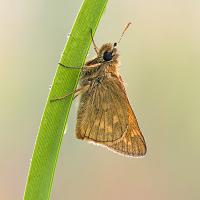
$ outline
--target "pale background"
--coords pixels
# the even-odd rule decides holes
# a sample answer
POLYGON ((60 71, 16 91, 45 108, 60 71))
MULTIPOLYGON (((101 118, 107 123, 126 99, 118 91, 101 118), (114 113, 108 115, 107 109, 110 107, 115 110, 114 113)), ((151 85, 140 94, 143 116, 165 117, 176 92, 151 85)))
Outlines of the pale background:
MULTIPOLYGON (((200 194, 200 116, 200 0, 122 0, 110 0, 108 6, 95 36, 95 40, 98 46, 107 41, 117 42, 125 24, 130 21, 133 23, 132 27, 128 30, 119 47, 122 62, 121 73, 126 83, 127 91, 148 145, 148 153, 143 159, 132 159, 120 156, 104 149, 75 139, 74 131, 76 119, 77 101, 72 105, 67 133, 64 137, 54 180, 52 196, 52 200, 98 200, 123 199, 130 200, 134 199, 143 200, 200 200, 200 194)), ((5 1, 0 0, 0 92, 0 200, 18 200, 22 199, 26 178, 40 120, 59 58, 76 15, 81 4, 81 0, 65 1, 23 0, 15 1, 9 0, 5 1)), ((89 58, 95 54, 91 49, 89 58)))

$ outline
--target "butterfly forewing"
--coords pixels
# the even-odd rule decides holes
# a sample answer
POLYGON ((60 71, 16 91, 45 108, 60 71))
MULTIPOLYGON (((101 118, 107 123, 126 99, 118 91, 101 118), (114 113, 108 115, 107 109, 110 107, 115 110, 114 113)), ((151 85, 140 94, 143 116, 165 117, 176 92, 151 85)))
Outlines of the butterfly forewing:
POLYGON ((92 88, 82 95, 79 108, 77 122, 76 133, 78 138, 82 139, 86 139, 101 143, 112 142, 119 140, 127 130, 128 126, 128 109, 124 94, 119 90, 122 90, 119 85, 115 83, 115 81, 109 78, 104 78, 100 84, 92 88))

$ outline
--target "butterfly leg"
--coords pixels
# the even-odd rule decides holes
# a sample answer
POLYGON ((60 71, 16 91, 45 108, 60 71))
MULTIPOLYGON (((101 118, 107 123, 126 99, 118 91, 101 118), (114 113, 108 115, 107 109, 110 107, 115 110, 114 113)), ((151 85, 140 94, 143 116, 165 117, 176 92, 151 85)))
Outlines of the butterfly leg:
POLYGON ((74 94, 74 98, 75 98, 79 95, 85 92, 89 89, 89 85, 85 85, 87 86, 84 86, 75 90, 75 91, 68 93, 63 96, 56 98, 50 100, 50 102, 54 102, 60 100, 62 100, 68 97, 69 96, 74 94))
POLYGON ((90 33, 92 41, 94 48, 95 51, 98 56, 99 50, 94 41, 93 35, 92 28, 90 28, 90 33))
POLYGON ((77 69, 81 70, 81 72, 88 69, 88 70, 92 68, 98 67, 102 64, 101 63, 97 63, 90 65, 82 67, 72 66, 66 66, 61 63, 57 63, 64 68, 69 69, 77 69))
POLYGON ((82 69, 80 70, 84 69, 82 67, 72 66, 66 66, 61 63, 58 63, 59 65, 65 68, 70 69, 82 69))

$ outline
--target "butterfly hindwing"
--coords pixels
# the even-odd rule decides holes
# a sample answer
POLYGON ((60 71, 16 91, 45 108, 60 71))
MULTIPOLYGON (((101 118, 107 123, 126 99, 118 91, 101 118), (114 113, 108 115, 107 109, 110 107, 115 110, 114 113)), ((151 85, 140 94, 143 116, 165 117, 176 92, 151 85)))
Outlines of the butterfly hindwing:
POLYGON ((128 129, 125 135, 119 140, 111 145, 108 145, 108 147, 115 151, 116 151, 121 154, 131 156, 135 156, 137 157, 145 155, 147 150, 146 148, 146 144, 143 136, 140 130, 135 116, 130 105, 129 106, 129 124, 128 129))

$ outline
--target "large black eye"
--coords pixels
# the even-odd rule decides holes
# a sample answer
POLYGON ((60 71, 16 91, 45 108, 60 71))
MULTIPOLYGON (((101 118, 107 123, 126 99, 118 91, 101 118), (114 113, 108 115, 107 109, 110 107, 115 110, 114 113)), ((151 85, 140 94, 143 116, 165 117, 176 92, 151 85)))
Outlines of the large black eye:
POLYGON ((112 60, 112 53, 110 52, 106 52, 108 51, 104 52, 103 57, 103 58, 105 61, 109 61, 112 60))

